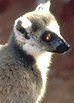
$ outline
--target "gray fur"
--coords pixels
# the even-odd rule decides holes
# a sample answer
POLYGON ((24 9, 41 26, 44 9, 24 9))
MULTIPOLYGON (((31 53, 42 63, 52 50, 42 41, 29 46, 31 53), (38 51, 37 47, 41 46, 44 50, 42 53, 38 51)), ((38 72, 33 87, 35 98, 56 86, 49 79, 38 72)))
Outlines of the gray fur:
MULTIPOLYGON (((18 58, 16 54, 17 53, 12 50, 14 49, 9 48, 9 46, 7 45, 5 46, 4 46, 0 52, 0 103, 35 103, 35 101, 36 101, 39 94, 40 94, 40 90, 42 83, 42 81, 40 75, 41 75, 39 71, 37 71, 33 69, 37 67, 34 65, 30 66, 32 67, 25 65, 27 64, 22 63, 18 58)), ((22 59, 21 57, 20 59, 22 59)))

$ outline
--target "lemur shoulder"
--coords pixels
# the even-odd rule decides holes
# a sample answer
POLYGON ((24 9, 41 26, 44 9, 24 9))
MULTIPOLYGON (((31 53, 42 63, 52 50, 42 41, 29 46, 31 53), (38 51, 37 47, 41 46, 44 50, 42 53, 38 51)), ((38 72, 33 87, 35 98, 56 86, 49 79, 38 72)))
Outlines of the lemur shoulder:
POLYGON ((50 65, 52 53, 62 53, 68 50, 69 49, 69 45, 68 44, 63 38, 60 34, 59 30, 59 26, 55 18, 49 11, 50 4, 48 3, 44 4, 39 4, 35 10, 36 11, 34 11, 27 13, 20 17, 16 19, 14 25, 13 30, 10 37, 8 41, 5 45, 1 46, 0 47, 0 103, 39 103, 44 95, 45 93, 47 77, 47 74, 50 69, 50 65))

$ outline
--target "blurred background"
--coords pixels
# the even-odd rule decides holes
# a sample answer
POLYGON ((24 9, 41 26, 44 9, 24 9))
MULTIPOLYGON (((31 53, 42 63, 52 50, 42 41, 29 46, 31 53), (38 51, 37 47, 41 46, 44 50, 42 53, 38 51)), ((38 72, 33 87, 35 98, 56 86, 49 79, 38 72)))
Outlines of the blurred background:
MULTIPOLYGON (((60 30, 62 35, 68 42, 71 46, 71 47, 70 51, 65 54, 59 55, 54 55, 52 61, 53 59, 53 62, 51 66, 51 71, 50 69, 49 75, 47 89, 46 93, 45 98, 44 98, 42 103, 74 103, 74 0, 51 0, 51 11, 55 16, 60 26, 60 30)), ((13 27, 14 21, 17 18, 21 15, 29 11, 34 10, 35 7, 41 2, 47 1, 45 0, 0 0, 0 43, 3 44, 7 41, 13 27)))

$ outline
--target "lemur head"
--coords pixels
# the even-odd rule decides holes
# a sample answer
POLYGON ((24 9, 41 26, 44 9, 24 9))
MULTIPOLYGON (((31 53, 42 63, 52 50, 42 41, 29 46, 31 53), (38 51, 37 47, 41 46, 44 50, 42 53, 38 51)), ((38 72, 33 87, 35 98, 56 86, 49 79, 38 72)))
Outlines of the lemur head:
POLYGON ((38 5, 36 9, 35 10, 35 11, 30 12, 25 14, 25 15, 22 16, 17 19, 16 20, 14 26, 14 34, 17 45, 19 45, 19 46, 21 49, 29 54, 36 55, 36 56, 43 52, 61 53, 63 53, 68 50, 70 46, 69 45, 63 38, 60 34, 59 30, 59 26, 53 15, 49 12, 50 3, 45 3, 47 4, 42 4, 38 5))

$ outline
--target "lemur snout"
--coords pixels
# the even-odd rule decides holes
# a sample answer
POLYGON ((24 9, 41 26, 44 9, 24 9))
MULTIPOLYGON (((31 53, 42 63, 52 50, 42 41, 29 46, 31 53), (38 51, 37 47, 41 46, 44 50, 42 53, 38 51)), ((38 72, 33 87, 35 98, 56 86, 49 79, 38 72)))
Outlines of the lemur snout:
POLYGON ((51 47, 53 48, 52 51, 56 53, 63 53, 69 50, 70 46, 65 40, 60 38, 61 37, 56 37, 51 43, 51 47))
POLYGON ((67 42, 61 42, 63 43, 59 45, 56 49, 57 53, 61 53, 65 52, 69 50, 70 46, 67 42))

